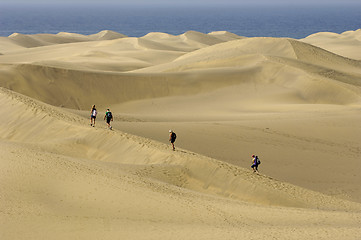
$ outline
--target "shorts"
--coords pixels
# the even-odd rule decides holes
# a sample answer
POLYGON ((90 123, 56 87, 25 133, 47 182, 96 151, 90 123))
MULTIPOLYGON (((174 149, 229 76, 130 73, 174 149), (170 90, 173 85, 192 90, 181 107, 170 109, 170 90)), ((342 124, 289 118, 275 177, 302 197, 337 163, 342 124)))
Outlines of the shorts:
POLYGON ((110 124, 111 118, 106 118, 106 122, 109 124, 110 124))
POLYGON ((96 119, 96 116, 91 115, 92 120, 93 119, 96 119))
POLYGON ((171 139, 171 141, 169 142, 174 143, 175 141, 175 139, 171 139))

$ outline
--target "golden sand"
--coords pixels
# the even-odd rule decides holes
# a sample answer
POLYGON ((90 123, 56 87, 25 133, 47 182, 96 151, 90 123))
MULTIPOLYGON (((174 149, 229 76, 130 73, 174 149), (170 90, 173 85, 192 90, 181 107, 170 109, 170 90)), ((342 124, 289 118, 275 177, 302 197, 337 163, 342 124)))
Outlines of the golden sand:
POLYGON ((360 239, 361 231, 361 57, 361 29, 340 34, 318 33, 301 40, 282 38, 247 38, 226 32, 201 33, 190 31, 178 36, 162 33, 151 33, 137 39, 109 31, 87 36, 70 33, 27 35, 15 34, 0 39, 0 239, 24 239, 283 239, 360 239), (102 116, 109 107, 114 114, 113 131, 108 130, 102 116), (250 168, 252 154, 257 154, 262 161, 259 175, 250 168), (177 132, 176 151, 172 151, 168 140, 169 128, 177 132), (95 128, 90 126, 90 109, 93 104, 97 105, 98 115, 95 128))

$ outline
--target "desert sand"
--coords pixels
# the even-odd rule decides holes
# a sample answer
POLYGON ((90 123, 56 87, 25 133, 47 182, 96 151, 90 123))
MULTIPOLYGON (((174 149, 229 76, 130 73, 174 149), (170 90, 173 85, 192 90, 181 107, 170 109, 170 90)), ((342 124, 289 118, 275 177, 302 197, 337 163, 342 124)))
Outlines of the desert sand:
POLYGON ((0 239, 210 239, 361 239, 361 77, 360 30, 341 33, 317 33, 303 39, 275 38, 247 38, 227 32, 214 32, 206 34, 192 31, 176 36, 164 33, 153 33, 137 38, 106 30, 90 36, 71 33, 25 35, 16 33, 0 39, 0 239), (108 107, 114 113, 113 130, 107 129, 102 117, 108 107), (172 151, 168 140, 169 128, 177 132, 176 151, 172 151), (250 167, 252 154, 258 155, 262 161, 257 174, 250 167), (95 128, 90 126, 90 109, 93 104, 98 108, 98 115, 95 128))

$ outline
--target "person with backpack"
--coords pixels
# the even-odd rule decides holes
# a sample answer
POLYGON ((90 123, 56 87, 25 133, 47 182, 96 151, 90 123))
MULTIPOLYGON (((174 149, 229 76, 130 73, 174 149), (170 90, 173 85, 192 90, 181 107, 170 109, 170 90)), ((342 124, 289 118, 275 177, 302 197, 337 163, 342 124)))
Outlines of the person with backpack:
POLYGON ((173 151, 175 151, 175 148, 174 143, 176 139, 177 135, 176 137, 176 133, 171 130, 169 130, 170 135, 169 136, 169 141, 170 141, 172 145, 173 151))
POLYGON ((95 127, 95 122, 97 114, 97 111, 95 105, 93 105, 91 109, 91 115, 90 117, 91 123, 90 125, 94 127, 95 127))
POLYGON ((253 170, 253 171, 258 173, 258 167, 260 164, 261 163, 259 157, 255 155, 252 155, 252 163, 251 167, 253 170))
POLYGON ((112 126, 110 125, 110 121, 113 121, 113 117, 111 112, 108 108, 105 114, 104 119, 105 121, 106 119, 107 124, 109 129, 112 130, 112 126))

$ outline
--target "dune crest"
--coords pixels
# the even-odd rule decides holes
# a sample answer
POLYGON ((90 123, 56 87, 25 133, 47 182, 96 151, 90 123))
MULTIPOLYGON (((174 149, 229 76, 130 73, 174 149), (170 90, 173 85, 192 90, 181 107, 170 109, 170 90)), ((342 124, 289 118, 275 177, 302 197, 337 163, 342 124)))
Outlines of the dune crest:
POLYGON ((9 38, 13 40, 17 45, 27 48, 37 47, 46 45, 46 43, 40 40, 30 36, 18 33, 15 33, 9 36, 9 38))
POLYGON ((91 39, 93 39, 97 41, 104 40, 110 40, 122 38, 128 37, 126 35, 112 31, 108 30, 104 30, 100 32, 92 35, 87 36, 91 39))
MULTIPOLYGON (((56 34, 40 34, 28 35, 17 33, 11 34, 8 38, 2 37, 2 40, 8 39, 15 44, 20 47, 27 48, 31 48, 51 45, 72 43, 79 42, 97 41, 118 39, 127 37, 126 35, 122 34, 112 31, 104 30, 98 33, 90 35, 85 35, 74 33, 60 32, 56 34)), ((2 49, 1 43, 0 45, 0 49, 2 49)), ((7 51, 11 51, 11 49, 7 49, 7 51)))
POLYGON ((246 38, 241 36, 240 36, 230 32, 226 31, 214 31, 207 34, 210 35, 214 37, 218 38, 222 40, 228 41, 233 40, 246 38))

